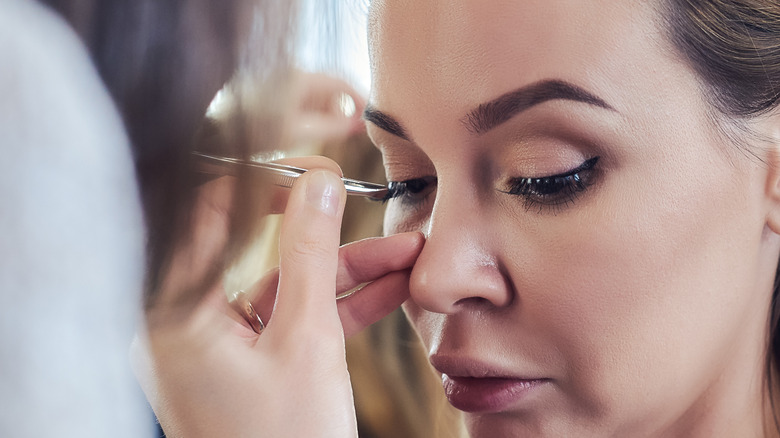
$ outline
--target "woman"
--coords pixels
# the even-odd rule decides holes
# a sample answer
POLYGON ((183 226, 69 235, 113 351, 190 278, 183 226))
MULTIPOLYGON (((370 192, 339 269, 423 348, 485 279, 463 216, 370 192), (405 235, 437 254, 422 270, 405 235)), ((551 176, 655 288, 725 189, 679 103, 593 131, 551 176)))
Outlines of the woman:
POLYGON ((471 436, 776 436, 776 312, 773 289, 780 250, 780 7, 776 1, 678 1, 642 2, 441 2, 373 2, 369 29, 373 76, 372 94, 365 115, 372 138, 383 154, 388 180, 395 182, 385 219, 386 234, 422 229, 427 241, 412 271, 405 311, 420 336, 451 404, 462 411, 471 436))

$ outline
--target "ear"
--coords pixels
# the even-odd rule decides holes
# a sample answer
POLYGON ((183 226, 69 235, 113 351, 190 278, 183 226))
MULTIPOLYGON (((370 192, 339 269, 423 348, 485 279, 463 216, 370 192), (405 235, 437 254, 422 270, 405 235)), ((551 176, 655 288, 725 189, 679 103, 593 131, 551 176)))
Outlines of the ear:
POLYGON ((780 235, 780 109, 776 109, 769 116, 762 120, 759 126, 760 133, 764 145, 767 168, 767 172, 766 193, 769 204, 769 208, 767 214, 767 226, 775 233, 780 235))

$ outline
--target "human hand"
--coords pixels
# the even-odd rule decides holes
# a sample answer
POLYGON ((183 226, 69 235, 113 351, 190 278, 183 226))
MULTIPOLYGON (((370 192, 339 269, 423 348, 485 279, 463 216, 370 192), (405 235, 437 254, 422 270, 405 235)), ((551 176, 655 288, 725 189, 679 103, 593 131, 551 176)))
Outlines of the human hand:
POLYGON ((246 322, 228 306, 224 292, 219 284, 194 306, 181 306, 193 272, 207 268, 215 251, 225 243, 230 206, 231 180, 218 179, 203 187, 195 218, 197 222, 192 243, 175 259, 161 296, 148 314, 148 337, 135 345, 139 363, 140 380, 168 437, 217 436, 326 436, 341 437, 356 436, 355 414, 344 349, 344 331, 354 333, 397 307, 408 295, 408 272, 422 247, 423 237, 416 233, 358 242, 339 249, 339 228, 346 196, 334 162, 319 158, 286 161, 299 167, 318 168, 301 176, 290 192, 275 191, 268 213, 284 210, 280 250, 280 269, 261 280, 257 286, 260 296, 253 302, 268 326, 257 336, 246 322), (336 292, 373 279, 362 291, 336 304, 336 292))

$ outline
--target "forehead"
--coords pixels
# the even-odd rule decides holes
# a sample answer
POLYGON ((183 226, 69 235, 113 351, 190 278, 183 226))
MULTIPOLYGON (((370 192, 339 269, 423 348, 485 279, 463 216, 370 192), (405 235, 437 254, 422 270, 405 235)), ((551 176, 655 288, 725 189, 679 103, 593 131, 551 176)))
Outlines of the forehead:
MULTIPOLYGON (((430 113, 434 104, 437 112, 466 113, 470 108, 515 88, 544 79, 562 79, 599 92, 609 101, 610 91, 621 86, 632 87, 643 72, 657 64, 659 42, 662 38, 654 3, 646 1, 578 0, 483 1, 479 0, 389 0, 372 2, 369 22, 369 35, 373 79, 371 100, 376 107, 391 114, 408 114, 408 118, 415 118, 412 107, 430 113)), ((621 96, 611 96, 619 101, 621 96)))

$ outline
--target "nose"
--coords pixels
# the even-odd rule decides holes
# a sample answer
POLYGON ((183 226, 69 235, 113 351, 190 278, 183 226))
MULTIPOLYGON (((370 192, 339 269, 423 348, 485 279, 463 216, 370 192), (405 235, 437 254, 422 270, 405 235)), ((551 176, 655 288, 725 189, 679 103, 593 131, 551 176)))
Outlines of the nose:
POLYGON ((425 245, 412 271, 410 281, 410 296, 416 305, 427 311, 444 314, 452 314, 463 311, 485 309, 507 306, 514 300, 511 285, 502 271, 501 265, 495 254, 500 237, 491 231, 490 224, 477 203, 470 203, 462 197, 453 196, 450 200, 443 197, 444 192, 440 189, 431 215, 423 230, 427 237, 425 245))

